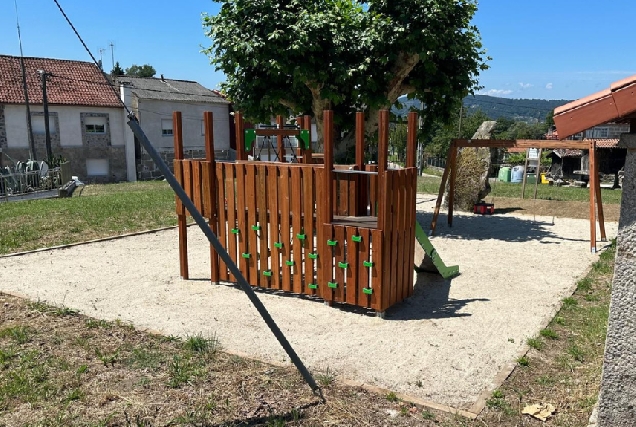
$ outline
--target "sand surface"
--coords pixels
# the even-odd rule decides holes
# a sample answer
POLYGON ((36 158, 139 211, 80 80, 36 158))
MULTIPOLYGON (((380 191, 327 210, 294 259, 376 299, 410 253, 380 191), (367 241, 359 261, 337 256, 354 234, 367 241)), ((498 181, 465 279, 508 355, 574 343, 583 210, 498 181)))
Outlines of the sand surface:
MULTIPOLYGON (((537 334, 559 307, 561 299, 571 293, 576 281, 598 257, 589 251, 589 225, 587 220, 502 214, 491 216, 457 215, 452 229, 446 226, 446 215, 442 213, 433 243, 447 264, 460 264, 461 275, 448 282, 433 274, 414 275, 415 292, 413 297, 389 310, 384 320, 355 310, 327 306, 318 301, 259 292, 260 297, 299 355, 311 369, 332 370, 342 377, 367 383, 458 408, 469 409, 483 390, 493 389, 496 375, 516 359, 525 346, 526 338, 537 334)), ((288 362, 284 352, 243 293, 232 285, 211 285, 207 280, 209 273, 208 244, 198 230, 190 227, 189 256, 191 281, 180 280, 177 246, 177 230, 171 230, 0 259, 0 290, 73 308, 93 317, 131 322, 136 326, 175 335, 215 334, 226 349, 251 355, 266 361, 288 362)), ((427 230, 430 222, 434 197, 421 194, 418 198, 418 218, 427 230)), ((608 238, 616 237, 617 223, 607 223, 608 238)))

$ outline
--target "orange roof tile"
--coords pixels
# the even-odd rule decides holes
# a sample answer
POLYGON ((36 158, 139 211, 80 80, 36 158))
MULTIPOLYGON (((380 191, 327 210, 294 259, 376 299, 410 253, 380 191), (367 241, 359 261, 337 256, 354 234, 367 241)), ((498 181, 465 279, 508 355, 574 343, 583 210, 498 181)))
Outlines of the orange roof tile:
POLYGON ((616 148, 619 142, 619 139, 598 139, 597 138, 596 143, 597 148, 616 148))
MULTIPOLYGON (((36 104, 42 104, 41 77, 37 70, 43 70, 52 74, 47 80, 47 97, 50 105, 73 105, 115 107, 122 107, 119 98, 109 86, 101 70, 94 64, 88 62, 42 58, 24 57, 26 73, 29 102, 36 104)), ((14 56, 0 55, 0 103, 13 104, 25 104, 20 58, 14 56)))
POLYGON ((613 83, 609 88, 556 108, 554 112, 554 120, 559 133, 559 138, 563 139, 582 131, 607 122, 620 120, 636 112, 636 75, 613 83))

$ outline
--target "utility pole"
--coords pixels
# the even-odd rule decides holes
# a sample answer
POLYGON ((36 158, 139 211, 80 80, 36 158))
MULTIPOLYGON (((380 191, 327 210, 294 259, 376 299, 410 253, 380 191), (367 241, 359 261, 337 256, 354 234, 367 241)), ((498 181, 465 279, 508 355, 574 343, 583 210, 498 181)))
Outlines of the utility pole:
POLYGON ((53 75, 50 73, 48 73, 43 70, 37 70, 41 77, 42 85, 43 106, 44 112, 45 138, 46 151, 47 155, 47 159, 49 162, 52 161, 53 155, 51 145, 50 131, 49 124, 49 113, 48 106, 47 91, 46 87, 47 77, 53 75))
POLYGON ((114 69, 115 62, 114 59, 114 45, 111 41, 109 45, 110 46, 111 52, 111 56, 112 68, 110 69, 114 69))
POLYGON ((462 100, 462 104, 460 107, 459 121, 458 132, 458 138, 461 138, 461 130, 463 114, 463 102, 462 100))

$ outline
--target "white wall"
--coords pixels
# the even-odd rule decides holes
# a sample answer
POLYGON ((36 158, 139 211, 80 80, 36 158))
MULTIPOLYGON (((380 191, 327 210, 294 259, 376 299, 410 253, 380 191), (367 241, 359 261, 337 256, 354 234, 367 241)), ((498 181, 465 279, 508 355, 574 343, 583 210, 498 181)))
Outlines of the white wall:
MULTIPOLYGON (((49 113, 57 113, 59 125, 60 146, 65 147, 83 146, 80 113, 100 113, 109 115, 109 121, 111 141, 111 146, 121 146, 125 145, 124 132, 123 108, 112 108, 85 106, 49 106, 49 113)), ((5 105, 5 118, 7 133, 7 142, 9 148, 28 148, 28 136, 26 118, 26 106, 20 105, 5 105)), ((31 105, 31 113, 43 112, 43 107, 39 105, 31 105)))
POLYGON ((161 119, 172 119, 172 113, 179 110, 182 114, 184 149, 204 149, 205 141, 202 131, 203 112, 212 111, 214 118, 214 143, 216 150, 230 149, 230 141, 228 105, 224 104, 183 103, 174 101, 166 101, 139 99, 139 116, 140 124, 149 139, 156 148, 165 149, 173 149, 174 145, 173 136, 162 136, 161 119))
POLYGON ((5 105, 4 109, 6 130, 7 144, 9 148, 29 148, 29 144, 26 119, 26 107, 17 105, 5 105))

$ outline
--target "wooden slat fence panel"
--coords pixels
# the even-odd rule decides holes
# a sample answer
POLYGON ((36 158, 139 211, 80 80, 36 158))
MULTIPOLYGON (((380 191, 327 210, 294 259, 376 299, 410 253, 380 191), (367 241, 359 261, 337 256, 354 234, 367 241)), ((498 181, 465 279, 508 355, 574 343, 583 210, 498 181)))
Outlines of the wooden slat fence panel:
MULTIPOLYGON (((206 217, 213 217, 219 238, 251 285, 303 294, 319 295, 329 302, 336 301, 382 311, 412 295, 414 245, 415 201, 417 173, 415 168, 387 171, 383 188, 379 188, 378 175, 334 174, 334 214, 346 215, 367 212, 377 215, 379 192, 386 194, 386 218, 384 230, 374 230, 350 226, 323 224, 324 174, 323 167, 300 164, 275 164, 264 162, 217 163, 213 171, 210 162, 198 160, 175 160, 175 172, 187 193, 206 217), (360 186, 366 187, 367 197, 364 201, 359 193, 360 186), (338 242, 334 246, 328 245, 327 240, 338 242), (216 186, 214 193, 209 186, 215 182, 216 186), (329 282, 337 284, 330 287, 329 282)), ((222 263, 218 274, 219 280, 235 280, 222 263)), ((364 170, 375 171, 377 166, 367 164, 364 170)))
MULTIPOLYGON (((227 211, 225 185, 224 168, 223 163, 216 163, 216 177, 217 189, 216 196, 217 194, 218 220, 218 236, 222 245, 228 250, 228 242, 227 233, 229 232, 227 224, 227 211)), ((221 261, 219 265, 219 278, 221 281, 225 281, 229 280, 229 277, 227 265, 221 261)))
MULTIPOLYGON (((238 246, 238 240, 240 231, 237 223, 236 200, 236 169, 234 165, 226 163, 224 164, 225 174, 225 187, 227 204, 228 240, 228 248, 229 254, 235 264, 240 266, 237 258, 238 246)), ((236 281, 236 278, 232 275, 230 275, 230 281, 236 281)))
POLYGON ((357 305, 358 303, 358 285, 359 287, 358 277, 360 269, 358 264, 359 252, 359 247, 360 243, 353 240, 359 240, 360 235, 357 227, 346 227, 346 233, 345 238, 347 243, 346 256, 346 261, 348 265, 345 272, 346 274, 345 283, 345 300, 348 304, 357 305))
POLYGON ((302 175, 300 167, 290 167, 291 175, 291 180, 290 185, 291 191, 290 195, 291 201, 292 227, 290 248, 291 246, 293 264, 290 268, 293 292, 299 294, 304 293, 302 274, 303 256, 303 240, 299 238, 304 232, 302 212, 302 184, 301 177, 302 175))
POLYGON ((314 169, 305 167, 302 170, 303 215, 305 239, 304 242, 304 263, 303 292, 310 295, 316 295, 316 290, 312 287, 316 284, 315 271, 315 262, 312 257, 314 253, 314 214, 316 211, 316 205, 314 179, 314 169))
POLYGON ((282 261, 281 259, 282 277, 282 290, 287 291, 292 291, 291 276, 291 270, 288 264, 293 261, 291 254, 290 227, 291 229, 290 218, 290 179, 289 168, 285 166, 280 166, 279 171, 280 175, 279 180, 279 197, 278 204, 281 215, 280 226, 280 241, 283 245, 281 249, 282 261))
POLYGON ((257 165, 257 172, 256 199, 257 202, 258 224, 259 228, 257 234, 259 245, 258 256, 255 261, 258 265, 259 286, 267 288, 271 288, 271 276, 265 276, 264 272, 269 270, 269 249, 270 241, 269 237, 268 216, 269 207, 267 195, 268 191, 267 186, 267 170, 265 165, 257 165))
POLYGON ((269 221, 270 225, 269 230, 270 239, 269 246, 271 250, 270 267, 272 273, 270 287, 274 289, 282 289, 281 284, 281 249, 277 247, 277 242, 281 242, 281 237, 279 227, 279 221, 280 217, 279 213, 278 196, 279 181, 278 168, 275 166, 267 166, 268 203, 269 205, 269 221))
POLYGON ((258 227, 257 212, 256 183, 256 169, 255 165, 244 165, 245 171, 245 208, 247 216, 247 223, 245 228, 245 232, 247 236, 247 253, 250 257, 246 259, 250 275, 249 283, 254 286, 259 286, 261 277, 258 273, 257 256, 258 258, 258 230, 254 230, 258 227))

